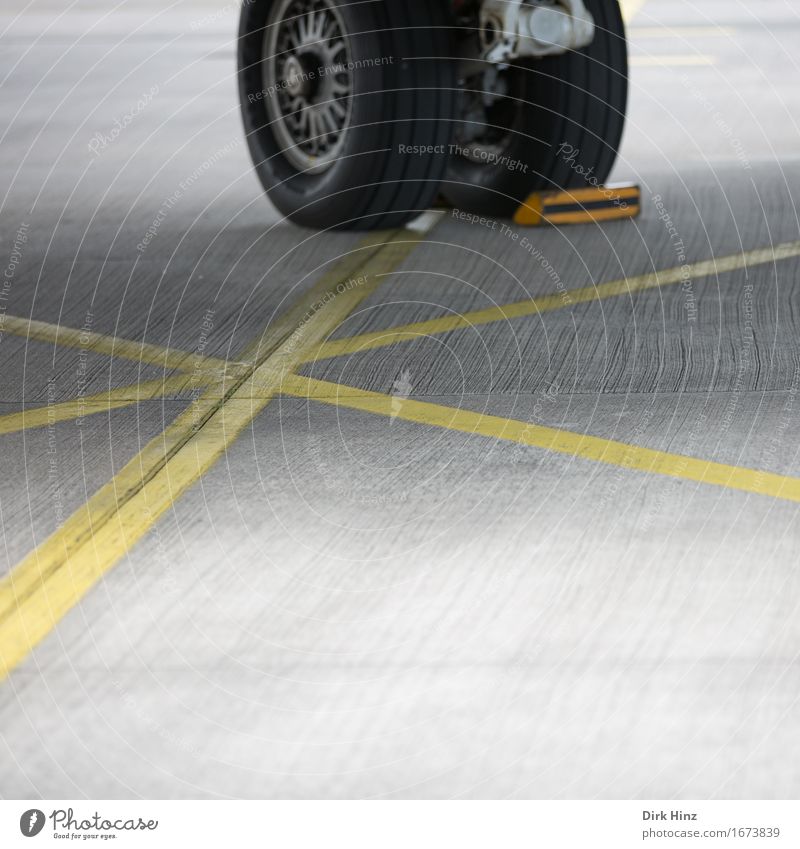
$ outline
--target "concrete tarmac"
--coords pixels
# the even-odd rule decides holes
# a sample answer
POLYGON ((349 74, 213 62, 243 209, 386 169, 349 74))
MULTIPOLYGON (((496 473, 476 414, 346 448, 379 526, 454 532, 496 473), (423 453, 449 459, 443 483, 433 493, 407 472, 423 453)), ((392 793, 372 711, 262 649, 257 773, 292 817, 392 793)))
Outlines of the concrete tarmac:
MULTIPOLYGON (((216 458, 194 474, 176 454, 132 520, 113 512, 85 525, 86 503, 170 434, 207 387, 221 394, 267 350, 280 319, 311 306, 325 274, 357 280, 363 235, 304 231, 282 221, 260 192, 241 134, 234 79, 235 9, 205 0, 74 5, 9 0, 0 14, 3 101, 0 314, 0 608, 17 566, 73 551, 72 522, 88 527, 99 551, 52 590, 30 589, 45 634, 0 683, 0 796, 7 798, 797 798, 800 595, 800 343, 800 173, 796 44, 800 20, 785 1, 644 3, 630 22, 632 81, 629 124, 614 178, 642 184, 643 212, 637 220, 545 230, 465 223, 445 211, 417 245, 410 245, 276 393, 253 378, 244 395, 212 412, 223 424, 181 430, 178 449, 194 457, 212 442, 216 458), (533 302, 547 306, 484 318, 491 308, 533 302), (437 319, 461 322, 446 333, 437 319), (393 338, 407 324, 414 338, 393 338)), ((13 629, 0 624, 0 646, 12 656, 13 629)))

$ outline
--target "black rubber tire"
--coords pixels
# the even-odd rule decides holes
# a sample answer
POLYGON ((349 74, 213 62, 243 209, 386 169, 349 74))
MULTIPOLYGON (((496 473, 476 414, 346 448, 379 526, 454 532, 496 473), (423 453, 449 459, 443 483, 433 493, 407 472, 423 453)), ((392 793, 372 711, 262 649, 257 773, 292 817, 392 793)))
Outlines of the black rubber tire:
POLYGON ((608 178, 617 155, 624 127, 628 87, 627 45, 623 20, 617 0, 584 0, 597 26, 594 41, 584 50, 532 61, 510 71, 511 94, 518 102, 504 154, 509 157, 504 165, 477 163, 461 155, 453 155, 441 193, 455 207, 484 215, 511 216, 532 191, 583 186, 594 181, 602 184, 608 178))
POLYGON ((352 119, 341 156, 322 174, 299 173, 283 154, 273 135, 264 101, 261 65, 265 25, 272 0, 249 0, 242 5, 238 49, 240 99, 246 137, 259 179, 278 210, 297 224, 320 229, 373 229, 399 226, 429 207, 436 196, 449 161, 449 145, 456 105, 456 73, 449 20, 444 0, 401 2, 388 0, 354 3, 350 0, 336 0, 348 34, 351 60, 355 64, 352 119), (403 150, 414 145, 430 152, 412 155, 403 150))

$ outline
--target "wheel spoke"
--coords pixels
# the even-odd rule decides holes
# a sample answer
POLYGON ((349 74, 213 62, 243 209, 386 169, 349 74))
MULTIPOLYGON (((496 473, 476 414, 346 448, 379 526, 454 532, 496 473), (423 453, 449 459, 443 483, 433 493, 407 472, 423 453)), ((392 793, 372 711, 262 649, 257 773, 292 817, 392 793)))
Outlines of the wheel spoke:
POLYGON ((331 133, 335 134, 339 131, 339 126, 334 116, 332 108, 330 104, 326 104, 325 108, 322 111, 321 115, 325 124, 327 125, 331 133))
POLYGON ((319 151, 319 145, 320 141, 319 136, 318 117, 316 113, 313 109, 308 110, 309 130, 309 145, 313 155, 317 155, 319 151))
POLYGON ((297 18, 295 25, 297 34, 297 44, 303 44, 307 39, 306 15, 297 18))
POLYGON ((328 50, 328 54, 331 59, 333 59, 339 54, 346 51, 346 43, 340 39, 335 42, 329 46, 328 50))

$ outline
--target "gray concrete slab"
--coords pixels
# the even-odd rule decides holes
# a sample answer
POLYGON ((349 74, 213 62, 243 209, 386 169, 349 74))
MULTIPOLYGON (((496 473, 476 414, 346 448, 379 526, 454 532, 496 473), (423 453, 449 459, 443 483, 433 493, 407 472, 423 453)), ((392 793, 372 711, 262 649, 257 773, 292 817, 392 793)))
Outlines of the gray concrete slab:
MULTIPOLYGON (((797 750, 799 505, 791 501, 635 471, 493 439, 290 398, 278 398, 0 686, 0 796, 12 798, 243 797, 796 798, 800 774, 788 753, 797 750)), ((351 234, 311 233, 284 225, 261 195, 240 137, 232 65, 233 10, 208 0, 126 2, 113 9, 96 0, 66 10, 50 0, 7 0, 0 14, 4 103, 0 255, 14 267, 2 306, 9 313, 79 328, 91 308, 94 331, 193 351, 206 310, 216 311, 206 353, 233 358, 359 239, 351 234), (124 132, 105 138, 132 108, 124 132)), ((410 398, 799 478, 797 384, 799 374, 797 258, 692 281, 696 321, 687 320, 687 293, 675 286, 316 363, 305 374, 387 393, 404 374, 410 398)), ((678 239, 688 263, 800 239, 795 15, 779 0, 750 8, 717 0, 650 3, 634 20, 631 119, 615 177, 643 183, 643 212, 637 221, 525 233, 568 289, 679 266, 678 239)), ((20 560, 184 408, 185 396, 0 438, 0 524, 3 573, 20 560)), ((505 233, 448 217, 332 336, 339 337, 553 293, 554 277, 505 233)), ((47 401, 48 378, 55 374, 58 401, 75 396, 80 352, 6 336, 0 339, 2 413, 47 401)), ((87 360, 92 390, 165 375, 155 368, 92 354, 87 360)))
MULTIPOLYGON (((694 393, 790 390, 798 382, 798 345, 792 329, 800 295, 796 286, 798 258, 690 282, 690 288, 677 284, 588 303, 567 305, 564 309, 455 330, 308 364, 303 369, 309 376, 381 392, 391 392, 395 380, 404 373, 414 393, 467 395, 491 392, 502 396, 541 392, 549 384, 554 392, 630 394, 655 392, 694 393)), ((458 306, 444 312, 443 305, 459 299, 438 292, 438 280, 431 282, 428 299, 404 296, 407 288, 418 290, 433 275, 423 270, 394 276, 388 283, 385 303, 366 305, 351 323, 366 331, 384 330, 390 340, 393 326, 460 313, 458 306)), ((460 290, 472 310, 496 306, 485 290, 475 296, 475 287, 461 281, 460 290)), ((545 292, 559 294, 553 284, 545 292)))
MULTIPOLYGON (((45 796, 65 780, 52 762, 62 757, 54 741, 69 733, 67 775, 84 793, 272 796, 471 795, 596 796, 779 796, 797 786, 798 776, 778 755, 797 733, 788 717, 795 697, 797 505, 609 468, 447 432, 398 457, 385 457, 388 426, 364 414, 314 407, 309 435, 302 402, 271 408, 174 512, 58 629, 10 681, 14 694, 3 716, 24 715, 25 742, 7 741, 13 756, 27 764, 6 774, 19 785, 32 775, 45 796), (319 468, 314 436, 342 433, 319 468), (449 459, 436 470, 430 454, 449 459)), ((395 421, 390 434, 393 445, 420 445, 418 426, 395 421)))

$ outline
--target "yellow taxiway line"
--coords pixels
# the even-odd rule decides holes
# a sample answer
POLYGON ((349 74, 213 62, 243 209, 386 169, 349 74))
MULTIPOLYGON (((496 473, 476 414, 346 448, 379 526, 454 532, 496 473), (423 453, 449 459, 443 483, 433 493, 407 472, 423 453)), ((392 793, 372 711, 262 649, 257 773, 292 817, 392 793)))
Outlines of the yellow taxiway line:
POLYGON ((140 402, 164 398, 172 394, 204 386, 210 379, 208 375, 202 375, 202 379, 193 383, 192 378, 184 373, 167 378, 141 382, 86 396, 43 406, 28 408, 21 411, 0 416, 0 435, 48 426, 138 404, 140 402))
POLYGON ((329 382, 294 375, 283 381, 280 392, 296 397, 393 418, 516 443, 614 466, 793 501, 800 502, 800 479, 762 471, 728 465, 588 435, 406 398, 399 405, 396 397, 329 382))
POLYGON ((566 308, 576 304, 592 302, 667 286, 800 256, 800 240, 777 245, 773 248, 762 248, 698 262, 661 271, 587 287, 550 294, 509 304, 392 327, 381 330, 333 340, 328 340, 313 353, 312 360, 325 359, 392 345, 426 336, 445 333, 500 321, 505 321, 566 308))
POLYGON ((153 344, 128 340, 83 329, 82 330, 6 314, 0 327, 3 333, 50 344, 78 349, 169 369, 185 371, 208 371, 221 372, 241 367, 241 363, 230 363, 222 359, 153 344))
POLYGON ((257 341, 258 361, 222 394, 213 388, 199 396, 166 430, 145 446, 143 450, 0 582, 0 679, 8 675, 71 609, 154 524, 163 513, 211 467, 280 390, 288 374, 303 361, 309 349, 317 347, 413 250, 427 232, 403 230, 368 238, 362 247, 348 255, 361 254, 357 278, 334 268, 289 313, 293 321, 279 320, 273 333, 257 341))
MULTIPOLYGON (((125 358, 145 362, 155 365, 166 365, 182 373, 165 379, 141 382, 92 395, 0 416, 0 435, 38 428, 136 404, 142 401, 166 397, 172 393, 205 388, 210 392, 224 394, 225 384, 246 373, 247 366, 256 360, 263 345, 271 338, 303 320, 303 313, 308 311, 306 300, 302 298, 261 336, 247 347, 236 362, 229 362, 215 358, 98 334, 88 334, 83 330, 3 315, 2 330, 11 334, 59 345, 78 347, 125 358)), ((381 247, 381 237, 377 235, 362 239, 359 249, 343 257, 332 271, 323 275, 314 290, 317 298, 334 294, 339 281, 356 275, 365 258, 364 250, 381 247)))
MULTIPOLYGON (((126 554, 190 486, 200 479, 275 396, 283 394, 522 444, 611 465, 800 502, 800 480, 776 474, 731 466, 523 422, 407 399, 398 405, 395 397, 296 376, 295 369, 320 355, 332 356, 483 323, 513 318, 565 307, 563 293, 455 317, 448 317, 322 344, 410 253, 427 232, 405 230, 368 238, 323 278, 244 354, 254 362, 235 375, 228 366, 208 373, 210 385, 157 437, 0 582, 0 679, 6 676, 113 565, 126 554)), ((570 303, 588 302, 800 255, 799 241, 656 273, 568 292, 570 303)), ((128 387, 99 396, 99 405, 127 402, 128 387)), ((16 425, 40 421, 44 412, 26 411, 16 425)), ((169 349, 152 350, 159 364, 169 363, 169 349)), ((63 405, 62 416, 75 414, 81 399, 63 405)), ((163 394, 168 381, 154 381, 146 390, 163 394)), ((143 346, 133 342, 138 360, 143 346)), ((189 376, 176 376, 185 386, 189 376)), ((190 354, 176 353, 181 361, 190 354)))

